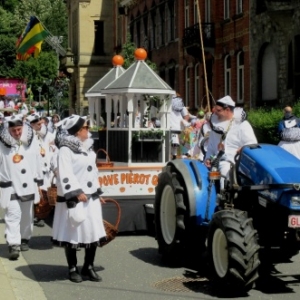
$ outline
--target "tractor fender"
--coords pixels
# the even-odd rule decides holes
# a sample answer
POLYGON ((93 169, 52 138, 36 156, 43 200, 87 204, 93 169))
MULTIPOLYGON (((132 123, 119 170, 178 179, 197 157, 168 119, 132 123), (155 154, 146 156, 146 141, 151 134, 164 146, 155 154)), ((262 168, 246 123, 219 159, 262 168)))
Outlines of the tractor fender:
POLYGON ((188 159, 177 159, 167 163, 167 166, 171 166, 175 169, 177 173, 180 173, 183 179, 185 186, 186 191, 187 199, 185 199, 189 207, 188 212, 190 218, 197 221, 196 222, 197 225, 201 225, 204 221, 206 213, 207 206, 208 204, 209 220, 215 211, 216 203, 216 193, 215 186, 213 185, 209 194, 208 189, 209 184, 208 173, 208 169, 200 161, 188 159), (211 199, 208 201, 208 197, 211 199))

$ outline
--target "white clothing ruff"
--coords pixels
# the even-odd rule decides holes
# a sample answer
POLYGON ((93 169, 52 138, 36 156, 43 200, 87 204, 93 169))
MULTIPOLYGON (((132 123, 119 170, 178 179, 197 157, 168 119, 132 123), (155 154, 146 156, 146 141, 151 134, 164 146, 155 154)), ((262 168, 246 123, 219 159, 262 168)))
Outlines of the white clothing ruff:
POLYGON ((53 224, 53 241, 72 243, 70 244, 81 244, 79 243, 88 244, 98 242, 102 237, 106 236, 102 218, 102 209, 101 205, 100 200, 96 199, 89 198, 89 199, 85 206, 87 216, 84 221, 76 226, 73 225, 69 218, 69 210, 67 207, 66 202, 56 203, 54 219, 53 224))
POLYGON ((292 154, 299 159, 300 159, 300 141, 280 141, 278 145, 287 151, 292 154))

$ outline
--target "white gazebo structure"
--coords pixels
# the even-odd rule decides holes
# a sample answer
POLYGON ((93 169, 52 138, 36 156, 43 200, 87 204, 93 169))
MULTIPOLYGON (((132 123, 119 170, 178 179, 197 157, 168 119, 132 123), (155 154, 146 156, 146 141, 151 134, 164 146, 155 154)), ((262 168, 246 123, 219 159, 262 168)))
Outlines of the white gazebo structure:
POLYGON ((100 118, 102 113, 105 112, 105 96, 101 92, 104 88, 116 79, 126 71, 122 66, 124 61, 120 55, 113 56, 112 62, 114 66, 110 71, 106 74, 86 92, 85 95, 88 99, 89 114, 91 118, 91 126, 100 126, 100 118), (94 123, 95 120, 95 125, 94 123))
MULTIPOLYGON (((155 187, 158 181, 158 176, 166 162, 170 160, 170 117, 172 97, 176 92, 145 63, 146 53, 144 49, 136 49, 135 54, 136 61, 126 70, 103 88, 104 77, 100 80, 102 88, 95 91, 98 83, 88 91, 86 95, 91 98, 105 96, 106 122, 106 130, 99 131, 99 143, 106 152, 103 158, 103 151, 97 152, 99 163, 105 156, 113 162, 113 166, 106 164, 98 168, 98 174, 103 196, 115 199, 121 207, 122 214, 119 231, 134 231, 147 229, 146 214, 146 208, 153 207, 155 195, 155 187), (151 119, 159 121, 152 127, 151 119)), ((114 208, 105 203, 103 207, 103 216, 110 222, 114 222, 113 212, 114 208)))
POLYGON ((106 96, 106 110, 107 116, 111 116, 113 123, 107 121, 107 150, 110 154, 115 162, 120 164, 130 166, 137 165, 156 165, 163 166, 170 158, 169 150, 170 130, 170 115, 172 97, 176 92, 145 63, 146 53, 143 49, 137 49, 135 53, 136 61, 122 74, 115 80, 101 90, 101 93, 106 96), (160 154, 158 158, 149 159, 143 154, 156 144, 151 144, 151 138, 143 139, 140 136, 149 137, 149 131, 151 131, 152 140, 155 142, 154 133, 159 132, 164 138, 160 141, 156 141, 161 147, 161 151, 155 152, 157 149, 152 148, 156 154, 160 154), (150 122, 153 118, 157 119, 160 124, 160 128, 150 128, 150 122), (140 147, 140 152, 134 147, 136 142, 141 143, 136 147, 140 147), (137 51, 144 51, 144 55, 137 54, 137 51), (119 152, 123 148, 123 155, 119 152))

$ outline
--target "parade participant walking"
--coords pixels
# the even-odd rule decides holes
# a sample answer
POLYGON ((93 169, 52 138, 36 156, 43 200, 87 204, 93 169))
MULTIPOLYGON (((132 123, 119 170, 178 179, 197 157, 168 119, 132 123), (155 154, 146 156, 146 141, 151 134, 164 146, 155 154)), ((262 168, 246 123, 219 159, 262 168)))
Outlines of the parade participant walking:
POLYGON ((300 119, 293 115, 292 111, 292 107, 288 106, 287 105, 284 109, 284 115, 283 119, 279 122, 278 128, 278 132, 280 136, 280 141, 278 145, 295 156, 299 159, 300 159, 300 119))
MULTIPOLYGON (((43 175, 43 184, 40 188, 43 195, 46 195, 48 187, 50 187, 53 174, 51 167, 51 160, 54 150, 55 152, 54 142, 54 138, 55 138, 53 134, 49 132, 42 119, 37 113, 32 113, 34 114, 29 115, 26 119, 30 124, 34 131, 34 136, 37 141, 36 146, 37 144, 38 150, 36 150, 40 153, 41 159, 41 167, 43 175)), ((44 220, 36 217, 33 224, 39 227, 44 227, 44 220)))
MULTIPOLYGON (((243 146, 250 144, 256 144, 257 142, 253 129, 248 121, 246 121, 246 112, 240 107, 235 108, 235 103, 230 96, 225 96, 217 101, 213 111, 214 112, 211 118, 211 122, 212 130, 209 135, 208 147, 204 162, 207 167, 211 168, 211 158, 217 155, 219 151, 224 151, 224 152, 219 165, 219 169, 223 177, 227 177, 230 167, 230 162, 234 163, 234 158, 243 146)), ((224 183, 224 179, 221 182, 221 188, 224 183)))
POLYGON ((18 259, 20 250, 25 251, 29 249, 28 244, 32 234, 33 226, 33 203, 38 203, 40 199, 38 190, 38 186, 43 184, 42 174, 40 168, 40 155, 38 151, 32 128, 23 122, 23 114, 11 116, 6 118, 7 123, 0 127, 0 184, 1 190, 0 205, 5 211, 5 223, 6 227, 5 232, 6 240, 9 246, 9 258, 12 260, 18 259))
POLYGON ((100 276, 95 272, 94 265, 94 261, 97 247, 100 239, 106 236, 105 230, 103 224, 101 204, 99 198, 102 193, 99 185, 97 168, 95 163, 96 155, 92 149, 93 141, 89 136, 89 128, 85 119, 77 115, 72 115, 62 121, 61 130, 67 130, 67 133, 57 133, 56 143, 59 149, 58 158, 58 166, 57 189, 58 196, 55 211, 53 225, 53 243, 60 246, 64 246, 69 270, 69 279, 77 283, 83 281, 81 276, 87 276, 89 280, 98 282, 102 280, 100 276), (84 263, 80 276, 77 266, 77 261, 76 250, 79 246, 85 248, 85 256, 84 263))

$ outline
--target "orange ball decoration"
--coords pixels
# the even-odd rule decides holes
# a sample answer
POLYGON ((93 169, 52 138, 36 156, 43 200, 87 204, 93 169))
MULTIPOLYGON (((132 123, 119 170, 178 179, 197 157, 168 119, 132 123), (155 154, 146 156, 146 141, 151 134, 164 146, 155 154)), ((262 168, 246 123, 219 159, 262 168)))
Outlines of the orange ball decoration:
POLYGON ((124 58, 120 55, 115 55, 112 59, 112 64, 115 66, 120 66, 124 64, 124 58))
POLYGON ((134 55, 136 60, 145 60, 147 56, 147 54, 146 50, 142 48, 139 48, 135 50, 134 55))

